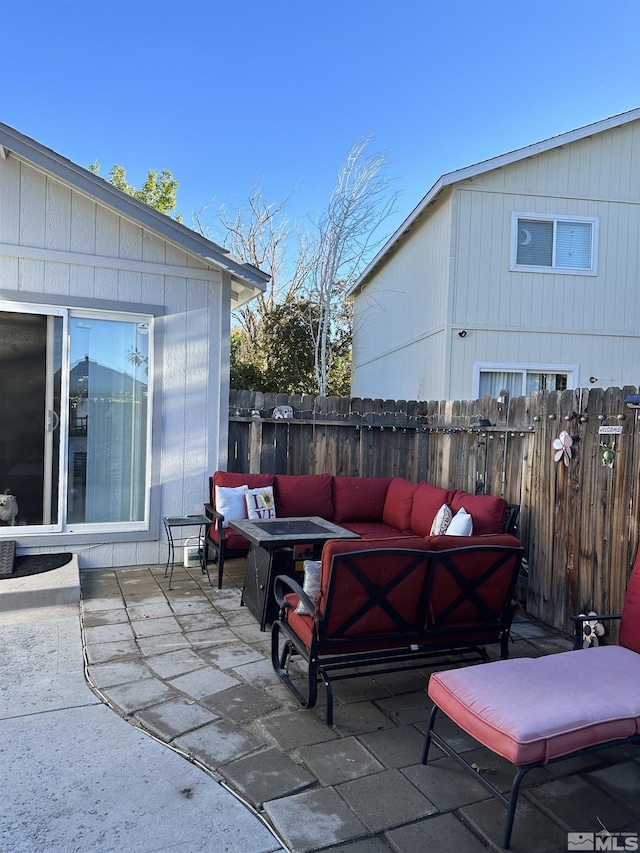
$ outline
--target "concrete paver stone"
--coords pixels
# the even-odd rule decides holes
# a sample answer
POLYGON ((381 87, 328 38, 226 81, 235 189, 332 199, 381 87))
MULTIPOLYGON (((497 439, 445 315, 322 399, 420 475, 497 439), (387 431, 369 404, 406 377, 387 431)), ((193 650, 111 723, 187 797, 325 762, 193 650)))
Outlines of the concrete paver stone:
POLYGON ((299 853, 307 853, 320 847, 345 842, 367 834, 367 829, 332 788, 320 788, 265 803, 264 808, 286 845, 299 853))
POLYGON ((270 748, 225 765, 220 772, 227 781, 257 808, 261 808, 265 802, 293 794, 305 789, 316 783, 316 778, 301 765, 296 763, 276 748, 270 748))

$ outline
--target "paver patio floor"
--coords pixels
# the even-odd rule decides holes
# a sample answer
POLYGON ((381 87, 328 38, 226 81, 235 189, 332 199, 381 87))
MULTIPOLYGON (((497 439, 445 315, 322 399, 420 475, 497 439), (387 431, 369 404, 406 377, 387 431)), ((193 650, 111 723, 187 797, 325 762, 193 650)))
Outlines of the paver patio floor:
MULTIPOLYGON (((170 591, 161 566, 82 571, 81 576, 83 638, 89 683, 118 713, 208 771, 262 816, 292 853, 390 853, 461 853, 500 848, 505 811, 443 754, 424 766, 419 762, 430 703, 426 692, 430 669, 360 678, 335 684, 334 728, 325 726, 323 688, 314 710, 301 711, 275 676, 270 659, 270 638, 240 601, 246 561, 232 560, 226 562, 223 590, 210 587, 199 570, 176 567, 170 591)), ((563 853, 568 849, 567 832, 640 832, 640 753, 630 747, 606 751, 530 772, 521 793, 511 849, 530 853, 563 853)), ((521 614, 514 624, 511 656, 536 656, 571 649, 571 639, 521 614)), ((513 775, 510 764, 485 750, 450 723, 449 734, 460 750, 468 750, 481 771, 506 791, 513 775)), ((585 694, 575 701, 597 701, 597 685, 585 685, 585 694)))

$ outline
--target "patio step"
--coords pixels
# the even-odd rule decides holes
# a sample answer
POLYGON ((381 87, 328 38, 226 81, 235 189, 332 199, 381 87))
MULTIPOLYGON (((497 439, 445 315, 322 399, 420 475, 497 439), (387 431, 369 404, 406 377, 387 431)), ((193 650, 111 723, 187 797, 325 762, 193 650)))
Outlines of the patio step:
POLYGON ((29 576, 12 578, 6 577, 0 580, 0 612, 79 603, 80 599, 80 588, 78 558, 74 554, 70 562, 59 568, 29 576))

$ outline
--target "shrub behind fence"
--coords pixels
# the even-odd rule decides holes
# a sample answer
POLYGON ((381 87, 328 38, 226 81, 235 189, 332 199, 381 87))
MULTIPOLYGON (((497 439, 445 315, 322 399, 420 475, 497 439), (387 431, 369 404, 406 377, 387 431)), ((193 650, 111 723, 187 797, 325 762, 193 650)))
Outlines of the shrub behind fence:
POLYGON ((634 387, 534 393, 501 403, 490 397, 472 401, 403 401, 265 394, 245 391, 230 392, 228 470, 242 472, 269 471, 282 474, 325 473, 347 476, 399 476, 476 493, 501 494, 510 502, 520 504, 519 536, 526 548, 529 569, 527 611, 550 625, 571 632, 570 614, 594 608, 600 612, 620 612, 639 536, 639 516, 637 504, 640 429, 636 429, 636 412, 625 405, 625 397, 638 393, 634 387), (569 464, 555 460, 553 442, 565 430, 573 440, 569 464), (273 418, 274 408, 288 405, 294 410, 292 419, 273 418), (612 465, 604 457, 606 449, 613 453, 612 465))

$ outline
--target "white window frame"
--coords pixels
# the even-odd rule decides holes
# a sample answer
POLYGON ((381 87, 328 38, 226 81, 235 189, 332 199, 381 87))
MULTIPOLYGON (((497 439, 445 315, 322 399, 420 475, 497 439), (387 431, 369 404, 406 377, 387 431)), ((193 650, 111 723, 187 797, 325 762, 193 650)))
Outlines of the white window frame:
POLYGON ((586 275, 593 276, 597 275, 598 259, 598 245, 599 223, 598 217, 590 217, 574 215, 564 215, 515 211, 512 213, 510 271, 517 271, 537 272, 567 275, 586 275), (591 257, 590 268, 561 267, 555 265, 556 235, 556 222, 567 222, 590 223, 592 227, 591 234, 591 257), (552 266, 540 266, 517 264, 517 255, 519 224, 521 220, 546 220, 554 222, 552 253, 552 266))
POLYGON ((572 364, 523 363, 499 362, 474 362, 473 368, 472 395, 474 399, 479 399, 480 374, 486 372, 496 372, 521 373, 522 379, 522 388, 520 396, 526 396, 526 381, 528 373, 561 373, 567 375, 567 390, 572 390, 578 387, 579 377, 579 365, 572 364))

